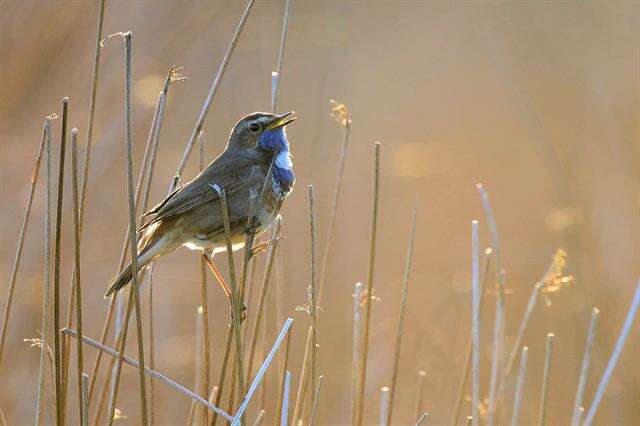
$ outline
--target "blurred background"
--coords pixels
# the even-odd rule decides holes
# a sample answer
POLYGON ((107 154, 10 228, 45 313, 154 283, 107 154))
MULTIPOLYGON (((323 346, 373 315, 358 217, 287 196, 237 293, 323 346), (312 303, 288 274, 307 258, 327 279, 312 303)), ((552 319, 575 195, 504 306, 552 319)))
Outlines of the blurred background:
MULTIPOLYGON (((349 424, 353 285, 366 280, 372 197, 373 141, 381 141, 381 198, 374 286, 380 300, 373 305, 365 423, 377 423, 381 385, 390 385, 394 335, 398 319, 404 262, 414 200, 418 198, 418 223, 393 424, 414 424, 417 371, 426 370, 423 410, 430 411, 429 424, 448 424, 454 409, 470 328, 470 221, 479 219, 483 249, 491 242, 475 184, 482 181, 490 195, 497 222, 508 283, 506 344, 511 347, 533 284, 544 274, 557 248, 568 251, 567 273, 576 277, 572 286, 550 295, 551 307, 539 302, 524 340, 530 349, 522 416, 524 425, 537 419, 546 333, 557 334, 549 395, 549 425, 569 424, 591 309, 596 305, 601 311, 585 400, 589 405, 625 316, 639 273, 640 92, 638 37, 640 2, 329 2, 293 0, 278 104, 281 111, 296 110, 300 118, 288 131, 298 184, 283 209, 285 239, 281 241, 283 281, 274 285, 266 316, 270 343, 283 322, 272 306, 279 285, 284 312, 295 319, 290 362, 293 390, 297 388, 309 317, 294 308, 306 302, 309 247, 306 186, 313 183, 317 192, 318 252, 323 253, 343 131, 329 116, 330 98, 348 105, 353 123, 319 327, 319 373, 326 375, 320 400, 318 424, 349 424)), ((61 111, 61 97, 70 97, 70 126, 78 126, 81 145, 85 141, 98 2, 0 1, 0 183, 0 283, 4 305, 18 234, 45 115, 61 111)), ((134 165, 138 171, 157 96, 170 65, 178 64, 189 79, 172 85, 168 97, 150 203, 162 200, 244 5, 237 1, 107 1, 103 35, 133 30, 134 165)), ((82 246, 84 334, 98 339, 108 303, 102 295, 115 273, 128 215, 124 155, 124 120, 123 43, 112 37, 103 47, 97 96, 94 144, 82 246)), ((238 119, 251 112, 270 109, 270 72, 276 68, 284 1, 258 1, 254 6, 204 126, 207 163, 224 149, 229 131, 238 119)), ((0 405, 9 424, 28 424, 34 419, 39 351, 23 341, 41 328, 44 179, 40 174, 1 371, 0 405)), ((199 260, 195 253, 181 249, 162 259, 155 270, 154 295, 157 370, 193 389, 196 340, 196 310, 200 303, 199 260)), ((640 418, 640 331, 637 319, 595 421, 603 425, 632 425, 640 418)), ((209 304, 212 339, 212 381, 217 383, 229 314, 225 297, 210 278, 209 304)), ((156 384, 156 424, 185 424, 191 402, 163 385, 156 384)), ((118 424, 140 424, 137 371, 125 365, 119 407, 128 416, 118 424)), ((482 320, 482 394, 488 393, 494 297, 486 296, 482 320)), ((63 247, 63 313, 72 276, 71 193, 66 192, 63 247)), ((272 371, 267 376, 265 423, 273 422, 276 378, 272 371)), ((69 422, 77 422, 75 373, 71 364, 69 422)), ((197 173, 197 150, 183 176, 188 180, 197 173)), ((85 365, 92 366, 96 351, 87 347, 85 365)), ((60 119, 54 121, 54 151, 58 145, 60 119)), ((148 315, 148 287, 144 284, 142 306, 148 315)), ((255 286, 259 285, 266 256, 261 256, 255 286)), ((127 352, 137 353, 132 330, 127 352)), ((489 288, 496 282, 495 270, 489 272, 489 288)), ((222 255, 218 263, 226 274, 226 261, 222 255)), ((467 402, 462 415, 471 413, 467 402)))

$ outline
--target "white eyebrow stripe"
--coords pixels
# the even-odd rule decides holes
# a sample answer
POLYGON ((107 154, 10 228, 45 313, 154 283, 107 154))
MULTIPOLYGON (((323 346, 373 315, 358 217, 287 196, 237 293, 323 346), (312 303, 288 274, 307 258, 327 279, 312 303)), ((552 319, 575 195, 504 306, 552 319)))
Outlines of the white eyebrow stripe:
POLYGON ((289 152, 285 151, 281 151, 277 156, 275 160, 275 162, 276 166, 283 169, 290 170, 292 169, 292 161, 289 152))

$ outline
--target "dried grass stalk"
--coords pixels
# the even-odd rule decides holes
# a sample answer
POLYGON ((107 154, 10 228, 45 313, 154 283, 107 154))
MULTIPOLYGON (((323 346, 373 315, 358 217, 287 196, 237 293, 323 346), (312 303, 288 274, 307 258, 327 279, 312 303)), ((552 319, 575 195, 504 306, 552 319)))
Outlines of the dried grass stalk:
POLYGON ((88 401, 88 396, 89 378, 86 373, 82 373, 82 384, 81 403, 82 409, 81 426, 88 426, 89 422, 89 418, 88 414, 89 410, 88 401))
POLYGON ((584 399, 584 394, 586 386, 590 364, 592 351, 595 338, 596 327, 599 314, 599 309, 595 306, 592 311, 584 354, 582 359, 582 363, 576 395, 574 406, 574 410, 572 415, 571 426, 579 426, 580 409, 583 405, 584 399))
POLYGON ((522 350, 521 354, 519 370, 517 379, 511 423, 511 426, 517 426, 518 422, 519 415, 522 403, 523 396, 528 354, 528 347, 524 346, 522 350))
POLYGON ((543 374, 543 380, 541 394, 540 399, 539 418, 538 425, 543 426, 546 424, 547 410, 547 397, 549 386, 550 372, 552 361, 553 346, 554 340, 554 334, 550 332, 547 336, 546 345, 545 362, 543 374))
POLYGON ((309 259, 310 267, 310 286, 309 291, 310 295, 309 300, 309 311, 312 325, 311 344, 311 359, 309 371, 310 376, 309 381, 310 390, 316 389, 317 348, 318 320, 317 292, 316 283, 316 236, 315 213, 315 205, 314 188, 310 184, 308 188, 309 206, 310 244, 310 255, 309 259))
MULTIPOLYGON (((226 341, 225 350, 222 363, 218 385, 215 387, 217 391, 215 401, 215 406, 220 406, 224 388, 224 381, 228 364, 231 348, 231 344, 234 336, 233 331, 233 324, 229 328, 226 341)), ((211 421, 211 426, 215 426, 217 419, 217 414, 213 413, 211 421)))
POLYGON ((303 359, 296 399, 292 420, 292 425, 297 425, 301 416, 302 408, 306 396, 308 381, 308 376, 307 374, 309 355, 312 338, 312 327, 309 327, 303 359))
POLYGON ((324 375, 320 375, 318 378, 317 385, 315 391, 309 422, 309 425, 312 426, 315 424, 319 400, 319 398, 324 377, 324 375))
POLYGON ((276 71, 272 75, 272 85, 271 108, 272 113, 275 113, 276 109, 279 90, 279 84, 282 73, 284 53, 288 30, 288 25, 291 6, 291 0, 286 0, 285 4, 280 43, 277 66, 276 71))
POLYGON ((359 282, 354 285, 354 304, 353 308, 354 312, 354 317, 352 341, 352 379, 351 402, 351 423, 355 424, 357 412, 358 381, 359 375, 360 347, 360 316, 360 306, 362 298, 362 283, 359 282))
POLYGON ((423 400, 424 394, 424 385, 426 374, 427 374, 425 370, 418 371, 418 376, 416 389, 417 389, 416 393, 415 412, 415 418, 418 419, 421 417, 421 412, 423 416, 424 414, 422 411, 423 400))
POLYGON ((389 415, 390 399, 389 401, 390 392, 390 388, 385 386, 381 388, 380 401, 380 413, 379 426, 387 426, 389 425, 388 421, 389 415))
POLYGON ((284 374, 281 375, 281 378, 279 388, 276 412, 276 416, 274 420, 274 425, 278 424, 281 420, 283 416, 288 413, 283 414, 283 406, 284 396, 287 378, 290 374, 287 370, 288 361, 289 357, 290 349, 291 337, 292 333, 290 332, 287 336, 287 340, 285 346, 284 356, 282 358, 283 362, 281 367, 284 374))
POLYGON ((404 330, 404 326, 408 296, 408 287, 412 263, 413 249, 415 236, 417 209, 417 201, 413 209, 411 224, 411 228, 405 266, 403 277, 403 286, 399 317, 396 335, 394 355, 392 369, 391 385, 389 395, 389 400, 386 424, 391 424, 393 411, 393 407, 397 382, 401 343, 404 330))
POLYGON ((357 413, 355 425, 361 426, 363 422, 363 417, 365 398, 365 388, 368 350, 370 329, 373 286, 373 278, 376 248, 376 240, 378 213, 379 193, 379 182, 380 168, 379 164, 380 158, 380 150, 381 144, 378 142, 374 142, 374 187, 372 209, 371 236, 369 256, 367 286, 365 295, 366 299, 364 321, 364 331, 361 355, 359 377, 357 413))
POLYGON ((479 264, 478 221, 474 220, 472 223, 472 348, 472 361, 472 419, 473 426, 479 426, 479 412, 478 408, 480 401, 480 302, 481 292, 479 280, 479 264))
POLYGON ((289 401, 291 378, 291 374, 288 370, 285 374, 284 387, 282 401, 282 407, 280 423, 281 426, 287 426, 288 422, 288 415, 289 401))

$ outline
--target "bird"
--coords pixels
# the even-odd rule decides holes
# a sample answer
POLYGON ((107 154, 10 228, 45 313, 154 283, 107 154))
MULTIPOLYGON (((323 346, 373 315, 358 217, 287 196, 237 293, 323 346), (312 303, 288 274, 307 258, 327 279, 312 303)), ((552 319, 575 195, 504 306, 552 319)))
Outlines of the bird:
MULTIPOLYGON (((226 195, 232 250, 236 251, 244 246, 251 200, 259 207, 254 216, 255 222, 251 231, 259 236, 276 219, 286 197, 292 192, 295 182, 292 159, 285 127, 297 119, 294 110, 280 115, 263 112, 252 113, 239 120, 230 133, 225 150, 193 179, 174 190, 162 201, 143 215, 151 219, 138 230, 140 236, 137 248, 137 266, 139 271, 151 262, 183 246, 193 250, 201 251, 226 294, 231 299, 230 290, 213 261, 214 254, 227 251, 225 230, 220 196, 223 189, 226 195)), ((130 262, 112 282, 105 294, 105 298, 112 297, 127 286, 133 276, 132 266, 130 262)))

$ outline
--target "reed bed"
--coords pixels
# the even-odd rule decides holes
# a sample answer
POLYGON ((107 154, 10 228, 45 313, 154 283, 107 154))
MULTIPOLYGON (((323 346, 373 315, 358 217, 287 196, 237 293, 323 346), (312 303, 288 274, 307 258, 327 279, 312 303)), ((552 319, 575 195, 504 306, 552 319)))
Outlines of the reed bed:
MULTIPOLYGON (((281 271, 287 240, 280 241, 286 231, 280 216, 264 236, 254 234, 265 188, 271 183, 272 164, 261 193, 250 200, 242 261, 234 258, 226 189, 212 184, 219 197, 224 226, 227 265, 223 272, 200 255, 198 307, 195 322, 194 381, 192 390, 171 378, 175 371, 157 371, 164 354, 157 349, 166 336, 157 327, 158 306, 154 291, 154 264, 134 275, 127 300, 121 295, 110 299, 99 338, 92 339, 84 326, 87 301, 83 280, 91 258, 81 245, 88 197, 92 148, 106 0, 100 0, 83 163, 78 162, 78 129, 71 130, 71 168, 65 167, 69 98, 62 100, 57 178, 54 182, 53 115, 46 118, 33 169, 9 281, 0 339, 0 366, 5 352, 19 274, 43 159, 45 164, 42 305, 41 339, 26 339, 40 349, 35 418, 36 425, 72 423, 71 405, 76 402, 79 425, 125 422, 122 406, 132 398, 140 400, 137 412, 127 414, 144 426, 163 422, 167 409, 155 387, 156 379, 187 400, 190 408, 183 413, 188 425, 244 424, 315 425, 338 421, 355 426, 366 424, 430 424, 430 412, 451 418, 451 425, 481 425, 533 423, 523 415, 537 410, 538 425, 552 424, 548 401, 554 397, 553 382, 566 373, 553 367, 555 330, 548 330, 546 346, 534 341, 529 333, 539 299, 570 285, 574 277, 564 275, 567 253, 559 249, 542 278, 535 280, 526 306, 522 315, 512 346, 508 347, 506 270, 496 218, 485 186, 476 184, 491 244, 481 263, 480 242, 483 236, 478 221, 471 221, 470 298, 463 303, 468 314, 468 344, 459 369, 449 372, 458 387, 451 406, 433 406, 430 399, 437 390, 427 373, 404 361, 407 341, 416 337, 418 327, 408 311, 412 305, 430 309, 429 303, 413 297, 408 288, 425 284, 411 275, 414 264, 414 242, 424 236, 417 232, 419 220, 417 200, 413 208, 404 268, 393 272, 403 283, 396 288, 376 275, 383 257, 378 254, 379 238, 389 231, 380 211, 397 207, 384 204, 382 192, 386 163, 381 161, 381 142, 374 142, 371 173, 368 245, 360 242, 357 248, 366 254, 365 284, 356 283, 347 323, 352 347, 344 366, 349 374, 337 374, 338 366, 328 362, 332 347, 320 346, 320 342, 333 341, 335 331, 328 327, 322 297, 351 287, 340 278, 330 283, 335 248, 342 244, 339 221, 352 212, 339 208, 348 173, 347 165, 352 127, 351 112, 346 105, 332 100, 328 116, 338 123, 342 136, 334 183, 328 191, 314 183, 307 185, 308 233, 286 236, 303 241, 306 253, 291 260, 308 266, 308 277, 295 283, 285 280, 281 271), (65 175, 71 175, 72 269, 65 327, 61 324, 61 274, 63 263, 65 175), (373 310, 374 283, 401 298, 394 336, 381 343, 378 324, 391 322, 373 310), (230 290, 231 323, 216 323, 217 313, 211 310, 207 264, 218 281, 227 273, 230 290), (287 311, 283 299, 289 285, 305 289, 306 299, 301 317, 287 311), (527 374, 531 375, 533 354, 545 355, 541 389, 527 389, 527 374), (327 401, 330 384, 340 384, 349 408, 340 414, 327 401), (137 370, 137 392, 120 392, 124 364, 137 370), (482 325, 492 322, 482 307, 486 295, 495 295, 491 338, 482 335, 482 325), (125 355, 131 313, 136 316, 136 357, 125 355), (77 396, 69 397, 67 387, 74 338, 77 396), (378 359, 390 360, 388 382, 380 383, 378 359), (226 339, 213 340, 211 331, 226 328, 226 339), (328 211, 322 212, 320 198, 330 193, 328 211), (140 290, 146 276, 148 288, 147 306, 140 290), (104 353, 110 359, 102 376, 99 371, 104 353), (266 247, 266 260, 258 263, 259 250, 266 247), (91 410, 96 390, 100 389, 93 416, 91 410), (293 333, 294 316, 299 324, 295 327, 306 339, 293 333), (95 351, 92 373, 85 371, 95 351), (403 381, 405 371, 411 375, 411 386, 403 381), (488 347, 489 360, 483 358, 482 347, 488 347), (148 306, 148 318, 141 315, 148 306), (256 277, 263 273, 259 287, 256 277), (148 341, 143 332, 148 327, 148 341)), ((186 79, 173 65, 160 88, 143 155, 135 161, 132 95, 134 90, 132 32, 116 33, 124 39, 124 142, 127 206, 127 224, 118 270, 122 270, 128 255, 136 271, 139 217, 147 210, 158 156, 160 139, 170 83, 186 79), (140 171, 134 186, 135 167, 140 171)), ((612 353, 591 401, 584 401, 597 343, 595 332, 600 310, 593 307, 572 407, 566 406, 572 426, 592 424, 635 320, 640 304, 640 282, 612 353)), ((195 145, 199 145, 198 170, 204 170, 206 161, 204 125, 255 1, 247 0, 169 184, 169 193, 178 188, 195 145)), ((270 111, 277 112, 284 72, 285 50, 291 18, 292 0, 285 0, 275 68, 271 76, 270 111)), ((334 306, 325 306, 335 315, 334 306)))

